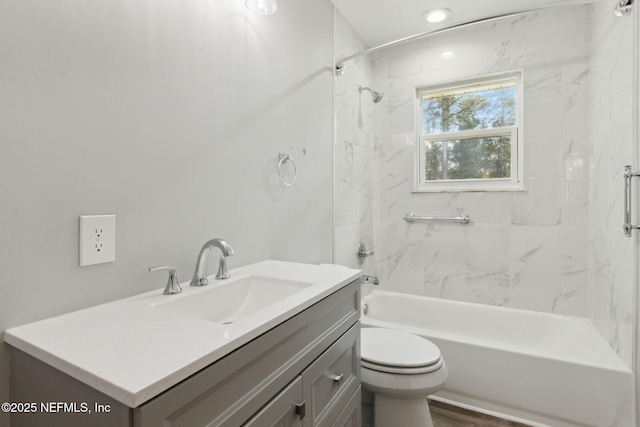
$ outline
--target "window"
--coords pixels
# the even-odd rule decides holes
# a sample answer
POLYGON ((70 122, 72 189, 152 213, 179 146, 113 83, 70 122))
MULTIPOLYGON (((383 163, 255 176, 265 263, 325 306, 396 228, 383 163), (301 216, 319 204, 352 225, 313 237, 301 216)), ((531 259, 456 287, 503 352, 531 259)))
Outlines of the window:
POLYGON ((416 185, 416 191, 467 191, 514 190, 522 188, 522 149, 518 127, 520 120, 521 72, 491 76, 428 88, 418 89, 418 161, 416 185))

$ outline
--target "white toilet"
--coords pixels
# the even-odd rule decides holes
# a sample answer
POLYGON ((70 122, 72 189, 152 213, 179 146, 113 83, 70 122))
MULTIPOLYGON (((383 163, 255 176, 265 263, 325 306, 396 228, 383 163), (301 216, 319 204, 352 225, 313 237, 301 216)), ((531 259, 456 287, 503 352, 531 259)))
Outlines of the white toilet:
POLYGON ((381 328, 362 328, 361 333, 361 375, 363 388, 374 394, 374 427, 434 427, 428 408, 426 397, 442 388, 448 376, 448 372, 438 347, 426 339, 403 331, 381 328))

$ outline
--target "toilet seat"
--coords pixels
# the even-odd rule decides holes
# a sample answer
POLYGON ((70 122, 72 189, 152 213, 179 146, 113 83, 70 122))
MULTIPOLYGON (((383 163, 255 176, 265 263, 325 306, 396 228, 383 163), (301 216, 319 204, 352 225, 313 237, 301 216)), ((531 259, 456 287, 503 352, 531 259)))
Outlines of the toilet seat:
POLYGON ((402 331, 383 328, 362 328, 361 333, 361 367, 387 373, 409 375, 414 375, 432 372, 442 367, 443 361, 439 348, 426 339, 419 336, 402 331))
POLYGON ((393 374, 412 375, 422 374, 432 372, 442 368, 443 362, 441 358, 437 363, 429 366, 414 368, 400 368, 392 366, 375 364, 362 360, 361 361, 361 367, 381 372, 393 374))

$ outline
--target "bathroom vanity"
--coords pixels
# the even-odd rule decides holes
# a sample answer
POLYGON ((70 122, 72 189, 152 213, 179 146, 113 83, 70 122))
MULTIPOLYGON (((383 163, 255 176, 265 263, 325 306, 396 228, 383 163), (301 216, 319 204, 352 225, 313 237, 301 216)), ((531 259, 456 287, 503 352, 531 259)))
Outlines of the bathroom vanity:
POLYGON ((40 425, 57 426, 242 426, 264 427, 268 425, 360 427, 360 305, 359 271, 331 265, 309 265, 267 261, 231 271, 232 279, 203 289, 185 289, 184 296, 163 296, 157 291, 6 331, 5 341, 12 345, 11 399, 14 404, 23 403, 11 416, 12 427, 40 425), (206 319, 195 303, 227 297, 227 306, 233 306, 234 277, 244 302, 222 318, 206 319), (264 305, 238 315, 255 301, 266 301, 264 305), (279 297, 270 301, 260 287, 279 297), (193 300, 193 314, 185 311, 191 305, 193 300), (94 335, 103 333, 103 340, 94 335))

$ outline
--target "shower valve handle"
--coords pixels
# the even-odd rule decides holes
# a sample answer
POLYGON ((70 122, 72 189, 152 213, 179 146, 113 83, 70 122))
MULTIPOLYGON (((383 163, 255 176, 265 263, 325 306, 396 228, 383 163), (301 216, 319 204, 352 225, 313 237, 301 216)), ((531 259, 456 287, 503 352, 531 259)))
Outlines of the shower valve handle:
POLYGON ((357 256, 361 265, 364 261, 364 258, 374 255, 374 251, 367 251, 366 247, 361 241, 358 246, 357 252, 357 256))

